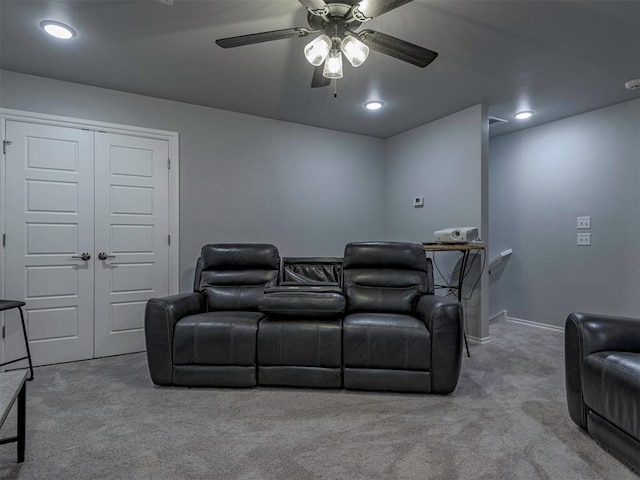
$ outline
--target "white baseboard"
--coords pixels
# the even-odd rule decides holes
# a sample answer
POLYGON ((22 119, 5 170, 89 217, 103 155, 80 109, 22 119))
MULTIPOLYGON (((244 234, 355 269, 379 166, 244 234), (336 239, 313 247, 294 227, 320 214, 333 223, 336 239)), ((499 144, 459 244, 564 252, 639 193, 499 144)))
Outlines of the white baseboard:
POLYGON ((468 343, 476 345, 481 345, 485 344, 490 343, 491 339, 490 336, 479 338, 481 337, 470 336, 472 335, 467 335, 467 339, 468 343))
MULTIPOLYGON (((531 321, 508 316, 508 310, 503 310, 490 317, 489 324, 498 323, 498 322, 507 321, 538 328, 560 332, 564 332, 564 328, 556 326, 531 321)), ((480 345, 486 344, 491 342, 490 336, 480 338, 467 334, 467 339, 469 344, 480 345)))
POLYGON ((495 314, 489 318, 489 322, 490 324, 496 322, 502 321, 506 321, 508 318, 508 314, 506 309, 502 311, 495 314))
MULTIPOLYGON (((521 319, 515 317, 511 317, 507 315, 505 320, 512 322, 530 326, 559 332, 564 332, 564 327, 555 326, 527 320, 521 319)), ((506 310, 505 313, 506 315, 506 310)))

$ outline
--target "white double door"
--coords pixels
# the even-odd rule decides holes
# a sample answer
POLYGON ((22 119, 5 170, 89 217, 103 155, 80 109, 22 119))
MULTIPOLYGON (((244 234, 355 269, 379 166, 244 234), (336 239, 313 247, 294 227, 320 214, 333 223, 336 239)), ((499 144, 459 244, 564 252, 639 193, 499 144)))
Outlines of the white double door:
MULTIPOLYGON (((143 323, 145 303, 149 298, 167 295, 169 287, 168 264, 168 141, 46 125, 6 121, 6 137, 11 143, 6 150, 5 191, 6 220, 5 273, 5 299, 24 300, 30 349, 35 366, 145 350, 143 323)), ((18 313, 14 310, 6 313, 5 360, 25 355, 18 313)))

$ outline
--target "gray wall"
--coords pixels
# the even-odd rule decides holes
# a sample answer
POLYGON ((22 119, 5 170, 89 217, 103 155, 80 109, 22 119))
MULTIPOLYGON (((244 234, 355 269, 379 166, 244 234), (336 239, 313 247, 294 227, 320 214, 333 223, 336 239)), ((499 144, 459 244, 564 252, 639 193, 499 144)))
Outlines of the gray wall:
MULTIPOLYGON (((485 105, 478 105, 388 139, 387 144, 387 231, 390 239, 416 242, 433 241, 433 231, 453 226, 477 226, 484 241, 488 241, 486 178, 487 110, 485 105), (424 196, 424 207, 416 208, 411 204, 414 196, 424 196)), ((487 276, 485 270, 482 281, 467 307, 467 332, 478 340, 488 338, 488 293, 487 276)), ((454 269, 460 253, 436 253, 436 261, 447 279, 454 269)))
POLYGON ((490 257, 507 248, 513 248, 513 254, 491 286, 490 304, 493 315, 505 309, 511 317, 561 327, 571 311, 588 311, 622 315, 640 316, 640 99, 491 139, 489 169, 490 257), (591 215, 591 247, 576 246, 576 216, 591 215))
POLYGON ((346 242, 382 238, 385 231, 384 221, 380 212, 384 212, 386 171, 383 140, 283 122, 231 112, 4 71, 0 71, 0 107, 180 132, 180 255, 181 289, 189 289, 193 266, 202 244, 214 242, 267 242, 276 244, 283 256, 324 255, 341 256, 346 242))
MULTIPOLYGON (((344 245, 350 241, 384 239, 421 242, 432 239, 433 230, 454 225, 478 225, 485 232, 486 207, 483 203, 483 146, 486 141, 486 106, 477 106, 387 140, 348 134, 214 109, 0 70, 0 106, 7 108, 180 132, 180 255, 181 289, 190 289, 194 262, 203 244, 213 242, 267 242, 276 244, 283 256, 323 255, 342 256, 344 245), (410 205, 413 194, 425 195, 425 208, 415 209, 410 205)), ((480 317, 481 313, 477 306, 468 318, 480 317)), ((486 336, 478 329, 475 335, 486 336)))

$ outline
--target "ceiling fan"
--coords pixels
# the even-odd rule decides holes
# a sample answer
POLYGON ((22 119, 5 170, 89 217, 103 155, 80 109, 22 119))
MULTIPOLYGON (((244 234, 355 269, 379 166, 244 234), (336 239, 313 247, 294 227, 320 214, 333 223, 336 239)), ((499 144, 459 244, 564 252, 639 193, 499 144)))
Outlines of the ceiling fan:
POLYGON ((436 52, 391 36, 369 29, 355 32, 363 23, 406 4, 413 0, 363 0, 353 5, 346 3, 321 0, 298 0, 308 10, 307 19, 310 29, 297 27, 225 38, 216 40, 216 44, 223 48, 231 48, 276 40, 320 34, 304 48, 305 58, 315 67, 311 85, 312 88, 329 86, 332 79, 343 78, 342 60, 343 54, 354 68, 361 65, 366 60, 371 49, 417 66, 423 68, 430 64, 437 56, 436 52))

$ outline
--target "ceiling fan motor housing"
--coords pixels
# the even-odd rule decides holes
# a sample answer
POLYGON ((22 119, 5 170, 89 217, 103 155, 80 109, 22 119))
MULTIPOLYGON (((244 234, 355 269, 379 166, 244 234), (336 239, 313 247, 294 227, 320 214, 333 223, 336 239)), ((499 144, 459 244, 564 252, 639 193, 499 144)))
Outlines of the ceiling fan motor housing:
POLYGON ((352 5, 341 3, 327 3, 328 14, 320 16, 316 15, 315 13, 309 12, 307 16, 307 20, 310 27, 314 30, 319 30, 324 31, 328 25, 333 22, 338 23, 343 25, 345 30, 348 28, 354 30, 358 28, 362 23, 353 18, 348 18, 348 14, 352 9, 352 5))

